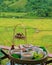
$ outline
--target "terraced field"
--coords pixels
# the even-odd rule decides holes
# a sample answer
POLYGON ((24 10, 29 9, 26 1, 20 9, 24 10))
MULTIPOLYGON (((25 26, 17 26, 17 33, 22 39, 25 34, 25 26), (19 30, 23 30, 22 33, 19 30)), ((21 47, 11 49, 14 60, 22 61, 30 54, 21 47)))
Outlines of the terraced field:
POLYGON ((27 32, 26 37, 27 37, 26 41, 22 40, 15 39, 15 41, 14 39, 15 45, 24 44, 29 43, 35 45, 42 46, 46 47, 48 51, 52 53, 52 19, 22 19, 8 18, 9 19, 5 18, 0 18, 0 45, 2 45, 11 46, 12 44, 13 33, 14 31, 13 30, 16 25, 17 25, 16 30, 15 33, 15 34, 19 32, 20 32, 24 33, 25 36, 25 30, 24 28, 26 28, 26 34, 27 32), (17 24, 22 24, 20 25, 17 24))
MULTIPOLYGON (((51 49, 50 45, 51 47, 52 45, 52 19, 18 19, 12 18, 14 19, 8 18, 9 19, 5 18, 0 18, 0 44, 9 45, 10 46, 12 43, 13 30, 16 25, 17 25, 16 32, 15 33, 21 32, 25 34, 25 30, 24 27, 28 28, 26 29, 27 35, 27 43, 31 43, 35 45, 38 45, 48 47, 48 49, 51 53, 52 52, 51 49), (18 25, 18 24, 22 24, 23 25, 18 25), (24 29, 21 29, 22 28, 24 29), (2 36, 1 37, 1 35, 2 35, 2 36), (9 44, 9 43, 10 43, 11 44, 9 44), (45 46, 45 44, 46 44, 46 45, 45 46)), ((18 41, 20 40, 15 40, 15 44, 18 45, 19 42, 21 44, 26 42, 23 41, 25 40, 18 41), (21 42, 21 41, 22 41, 23 42, 21 42)))

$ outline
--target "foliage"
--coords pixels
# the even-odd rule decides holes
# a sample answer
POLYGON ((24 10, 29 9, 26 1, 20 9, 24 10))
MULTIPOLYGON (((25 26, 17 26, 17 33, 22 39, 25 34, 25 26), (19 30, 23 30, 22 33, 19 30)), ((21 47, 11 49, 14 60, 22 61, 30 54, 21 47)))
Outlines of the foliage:
MULTIPOLYGON (((52 15, 52 0, 0 0, 0 12, 4 11, 5 12, 26 12, 26 13, 30 12, 30 15, 33 14, 35 15, 33 16, 37 15, 35 16, 42 17, 51 17, 52 15)), ((28 16, 28 15, 27 14, 27 16, 28 16)))
MULTIPOLYGON (((52 12, 52 8, 50 8, 50 4, 49 0, 28 0, 28 2, 26 6, 27 10, 27 11, 31 11, 32 12, 33 10, 34 15, 41 16, 41 17, 45 17, 49 16, 49 12, 52 12)), ((52 6, 52 5, 51 4, 51 6, 52 6)))

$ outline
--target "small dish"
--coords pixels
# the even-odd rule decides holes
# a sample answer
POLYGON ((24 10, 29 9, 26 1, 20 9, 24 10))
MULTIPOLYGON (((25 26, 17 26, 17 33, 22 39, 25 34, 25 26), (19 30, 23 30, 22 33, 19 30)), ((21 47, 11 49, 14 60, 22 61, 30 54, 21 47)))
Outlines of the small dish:
POLYGON ((21 56, 23 60, 24 59, 32 59, 33 56, 31 52, 22 52, 21 56))
POLYGON ((22 45, 26 48, 30 48, 34 45, 28 44, 24 45, 22 45))

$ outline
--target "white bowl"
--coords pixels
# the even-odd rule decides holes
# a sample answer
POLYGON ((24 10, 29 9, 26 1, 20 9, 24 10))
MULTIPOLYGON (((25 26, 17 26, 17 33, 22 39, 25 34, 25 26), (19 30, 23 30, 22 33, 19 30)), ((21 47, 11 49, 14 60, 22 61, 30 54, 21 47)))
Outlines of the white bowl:
POLYGON ((10 54, 14 54, 13 53, 17 54, 21 54, 21 50, 19 49, 13 49, 15 50, 10 50, 10 54))
POLYGON ((33 55, 32 57, 32 53, 28 52, 23 52, 21 55, 22 59, 32 59, 33 55))

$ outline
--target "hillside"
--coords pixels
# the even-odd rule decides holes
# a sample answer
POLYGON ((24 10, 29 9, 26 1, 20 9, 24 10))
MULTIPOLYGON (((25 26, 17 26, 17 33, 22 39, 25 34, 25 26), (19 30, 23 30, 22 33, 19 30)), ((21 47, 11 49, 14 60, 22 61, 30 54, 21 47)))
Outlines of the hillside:
POLYGON ((52 0, 0 0, 0 12, 15 12, 20 13, 18 12, 23 13, 21 12, 25 13, 28 13, 27 17, 28 16, 32 16, 45 17, 49 17, 47 16, 52 17, 52 0))
POLYGON ((17 10, 18 11, 20 9, 24 10, 22 9, 24 9, 27 2, 27 0, 0 0, 0 11, 13 11, 17 10))

